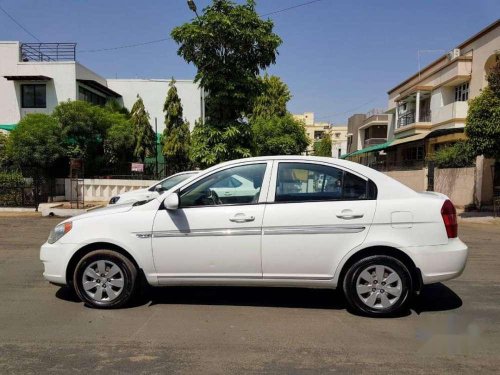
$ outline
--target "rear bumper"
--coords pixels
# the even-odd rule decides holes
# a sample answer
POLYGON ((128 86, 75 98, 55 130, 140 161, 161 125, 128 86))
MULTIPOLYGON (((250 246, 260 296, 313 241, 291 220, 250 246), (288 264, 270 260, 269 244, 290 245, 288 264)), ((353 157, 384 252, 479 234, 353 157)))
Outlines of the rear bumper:
POLYGON ((468 247, 458 238, 448 240, 448 244, 442 245, 428 246, 410 247, 406 249, 411 254, 416 266, 421 270, 422 279, 423 285, 444 281, 458 277, 461 275, 465 267, 468 254, 468 247))

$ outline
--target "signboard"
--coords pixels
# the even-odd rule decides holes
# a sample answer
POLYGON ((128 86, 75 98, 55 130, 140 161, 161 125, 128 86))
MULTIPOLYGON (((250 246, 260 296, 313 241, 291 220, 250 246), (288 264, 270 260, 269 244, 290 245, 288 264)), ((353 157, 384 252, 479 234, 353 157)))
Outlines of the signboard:
POLYGON ((144 172, 144 164, 142 163, 131 163, 131 171, 134 172, 144 172))

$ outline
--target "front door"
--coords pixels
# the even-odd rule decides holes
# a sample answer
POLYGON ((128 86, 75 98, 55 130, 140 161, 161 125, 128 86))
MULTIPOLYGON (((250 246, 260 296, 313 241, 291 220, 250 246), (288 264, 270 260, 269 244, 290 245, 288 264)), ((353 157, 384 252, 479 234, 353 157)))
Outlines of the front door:
POLYGON ((349 251, 362 243, 373 220, 376 204, 372 183, 365 179, 350 172, 324 164, 301 162, 279 162, 278 167, 271 181, 269 202, 267 206, 263 224, 262 256, 263 278, 292 279, 331 279, 339 262, 349 251))
POLYGON ((158 211, 154 222, 152 242, 154 259, 160 284, 170 278, 262 278, 261 255, 261 231, 265 205, 261 204, 265 199, 269 177, 267 173, 267 162, 238 165, 216 171, 200 180, 195 181, 180 192, 180 204, 179 209, 171 211, 164 209, 158 211), (231 194, 220 194, 228 180, 246 182, 232 187, 231 194), (238 191, 240 186, 245 192, 238 191))

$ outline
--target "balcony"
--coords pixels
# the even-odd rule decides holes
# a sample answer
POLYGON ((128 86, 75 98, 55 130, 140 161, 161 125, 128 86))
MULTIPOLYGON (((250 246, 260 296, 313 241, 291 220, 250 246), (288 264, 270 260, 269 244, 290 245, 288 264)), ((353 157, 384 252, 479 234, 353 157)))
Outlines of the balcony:
POLYGON ((371 138, 364 141, 364 148, 370 146, 384 143, 388 140, 385 138, 371 138))
POLYGON ((20 57, 22 62, 45 62, 68 61, 76 61, 76 43, 22 43, 20 47, 20 57))
POLYGON ((468 108, 468 103, 464 101, 458 101, 446 105, 434 111, 432 118, 433 125, 455 121, 459 121, 464 122, 467 116, 468 108))
POLYGON ((399 128, 411 125, 416 123, 416 122, 420 123, 421 122, 430 122, 431 120, 431 113, 430 109, 425 109, 427 110, 421 110, 419 115, 419 119, 420 120, 416 121, 416 112, 414 111, 409 111, 402 115, 398 118, 398 128, 399 128))

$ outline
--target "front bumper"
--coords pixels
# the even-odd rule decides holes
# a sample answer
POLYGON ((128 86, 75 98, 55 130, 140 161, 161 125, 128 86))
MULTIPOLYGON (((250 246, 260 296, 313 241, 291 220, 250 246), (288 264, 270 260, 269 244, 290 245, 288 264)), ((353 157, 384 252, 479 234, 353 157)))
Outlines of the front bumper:
POLYGON ((66 269, 72 254, 74 253, 74 247, 77 245, 71 244, 66 244, 57 242, 53 244, 46 243, 41 246, 40 253, 40 259, 44 266, 44 270, 43 275, 46 280, 59 285, 67 285, 68 283, 66 279, 66 269))
POLYGON ((448 243, 444 245, 410 247, 406 250, 411 254, 416 266, 421 270, 423 285, 449 280, 460 276, 465 268, 468 252, 468 247, 458 238, 453 239, 449 239, 448 243))

